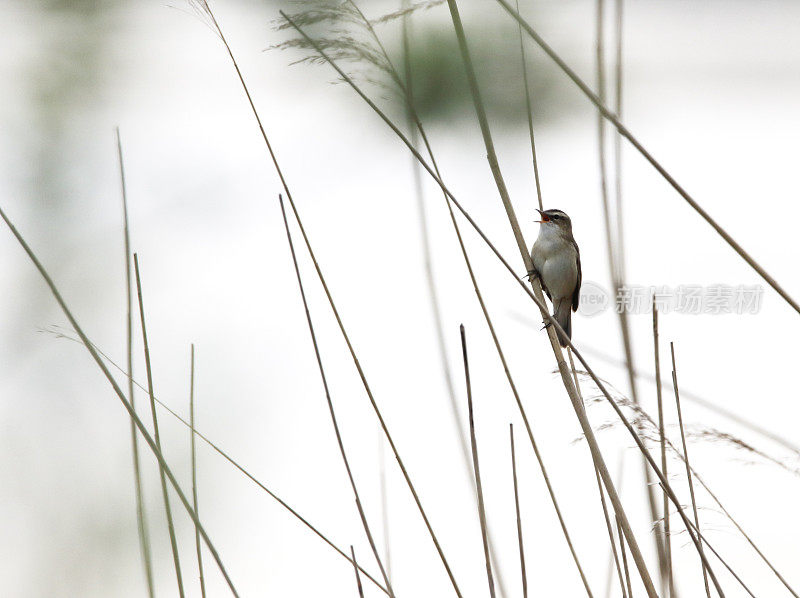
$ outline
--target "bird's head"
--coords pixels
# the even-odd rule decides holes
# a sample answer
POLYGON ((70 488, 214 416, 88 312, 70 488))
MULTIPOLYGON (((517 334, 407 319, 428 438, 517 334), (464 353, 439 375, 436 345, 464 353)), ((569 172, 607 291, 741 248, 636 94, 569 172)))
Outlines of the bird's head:
POLYGON ((544 227, 571 233, 571 221, 568 215, 562 211, 557 209, 553 209, 542 211, 537 209, 541 217, 541 220, 536 221, 544 227))

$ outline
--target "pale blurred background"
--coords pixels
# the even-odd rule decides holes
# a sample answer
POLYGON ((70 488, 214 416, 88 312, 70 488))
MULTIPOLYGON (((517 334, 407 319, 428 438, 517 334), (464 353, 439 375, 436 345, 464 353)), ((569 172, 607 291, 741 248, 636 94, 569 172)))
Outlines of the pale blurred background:
MULTIPOLYGON (((114 127, 122 129, 134 250, 140 254, 156 394, 179 413, 188 414, 189 343, 197 344, 197 427, 345 549, 352 543, 365 567, 376 573, 335 443, 276 200, 280 185, 223 46, 179 1, 161 2, 3 0, 0 30, 0 202, 45 264, 91 339, 121 365, 125 362, 125 294, 121 204, 114 127)), ((387 128, 327 66, 290 65, 300 54, 264 49, 287 38, 271 22, 293 3, 242 1, 211 4, 239 60, 364 369, 466 597, 487 595, 479 528, 450 412, 428 300, 410 155, 387 128)), ((665 166, 796 299, 800 294, 797 161, 800 136, 800 4, 790 1, 625 1, 623 121, 665 166)), ((145 596, 146 591, 137 538, 128 418, 84 348, 40 330, 67 321, 10 232, 0 233, 0 595, 20 597, 145 596)), ((425 187, 436 280, 459 404, 466 411, 457 325, 467 325, 487 509, 509 598, 520 594, 507 424, 515 423, 531 595, 579 596, 583 593, 466 273, 441 196, 426 178, 425 187)), ((675 340, 682 387, 788 439, 797 440, 796 338, 800 317, 767 286, 758 315, 664 315, 661 320, 663 370, 668 377, 668 341, 675 340)), ((590 461, 543 334, 519 321, 519 313, 539 322, 535 308, 465 225, 468 248, 595 596, 604 596, 609 550, 590 461)), ((198 444, 200 515, 243 596, 356 596, 352 567, 202 442, 198 444)), ((414 52, 423 114, 449 186, 521 274, 522 269, 486 160, 445 5, 414 16, 414 52)), ((640 285, 764 284, 630 147, 623 147, 627 280, 640 285)), ((538 50, 527 44, 545 205, 569 212, 582 253, 584 279, 609 287, 601 211, 595 110, 538 50)), ((515 26, 494 1, 482 0, 461 7, 493 124, 498 153, 529 245, 536 235, 535 200, 515 26)), ((796 474, 723 444, 694 441, 689 454, 714 491, 794 587, 800 586, 796 474)), ((301 266, 340 424, 373 530, 382 548, 379 428, 305 252, 299 250, 301 266)), ((386 451, 392 575, 398 596, 444 596, 452 590, 398 470, 386 451)), ((524 15, 585 80, 594 84, 594 2, 521 2, 524 15)), ((708 536, 759 597, 789 594, 702 492, 698 494, 708 536)), ((652 568, 656 572, 638 454, 620 430, 599 435, 611 470, 624 458, 623 497, 652 568)), ((158 596, 177 595, 156 467, 141 445, 158 596)), ((609 311, 592 318, 575 316, 574 341, 620 360, 623 355, 616 315, 609 311)), ((797 470, 799 456, 687 400, 685 422, 730 431, 797 470)), ((170 415, 160 412, 165 454, 189 490, 189 435, 170 415)), ((704 595, 697 557, 684 532, 673 541, 681 597, 704 595)), ((175 500, 184 576, 190 596, 199 596, 192 525, 175 500)), ((631 316, 636 366, 653 371, 650 314, 631 316)), ((593 358, 594 370, 627 394, 625 370, 593 358)), ((228 594, 208 553, 204 561, 211 596, 228 594)), ((727 596, 746 595, 719 564, 715 566, 727 596)), ((400 50, 396 23, 379 30, 395 58, 400 50)), ((655 415, 655 386, 642 382, 638 389, 645 408, 655 415)), ((377 0, 361 7, 373 18, 398 5, 377 0)), ((588 413, 597 427, 613 419, 605 405, 588 413)), ((142 348, 137 335, 135 378, 145 383, 142 348)), ((669 435, 678 441, 674 404, 669 403, 669 435)), ((388 99, 389 113, 402 121, 402 111, 388 99)), ((145 394, 136 397, 149 421, 145 394)))

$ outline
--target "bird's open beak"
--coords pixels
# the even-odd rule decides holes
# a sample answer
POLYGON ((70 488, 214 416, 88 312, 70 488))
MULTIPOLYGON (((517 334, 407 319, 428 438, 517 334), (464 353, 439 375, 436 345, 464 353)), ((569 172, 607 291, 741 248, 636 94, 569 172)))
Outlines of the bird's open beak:
POLYGON ((540 213, 540 215, 542 219, 534 222, 540 223, 544 223, 550 221, 550 218, 544 214, 544 212, 538 209, 535 210, 540 213))

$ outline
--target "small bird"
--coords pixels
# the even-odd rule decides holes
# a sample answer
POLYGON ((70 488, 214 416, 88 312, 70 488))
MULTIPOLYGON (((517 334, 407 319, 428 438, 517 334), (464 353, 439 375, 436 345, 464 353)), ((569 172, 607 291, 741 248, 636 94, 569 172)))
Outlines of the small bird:
POLYGON ((571 339, 571 312, 578 310, 582 275, 579 249, 573 237, 571 221, 567 214, 557 209, 542 211, 537 209, 541 216, 539 234, 530 254, 535 269, 531 274, 538 277, 546 294, 553 304, 554 310, 553 316, 566 333, 566 338, 559 333, 559 342, 562 347, 567 347, 567 338, 571 339))

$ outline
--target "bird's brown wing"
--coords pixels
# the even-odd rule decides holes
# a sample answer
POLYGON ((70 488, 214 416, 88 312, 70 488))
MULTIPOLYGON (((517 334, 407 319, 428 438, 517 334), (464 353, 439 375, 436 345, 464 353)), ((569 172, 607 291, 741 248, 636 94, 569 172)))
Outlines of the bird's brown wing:
POLYGON ((579 306, 580 296, 580 290, 582 281, 582 277, 580 255, 579 248, 573 239, 573 245, 576 251, 577 269, 577 279, 575 288, 573 292, 572 301, 572 311, 576 312, 579 306))

